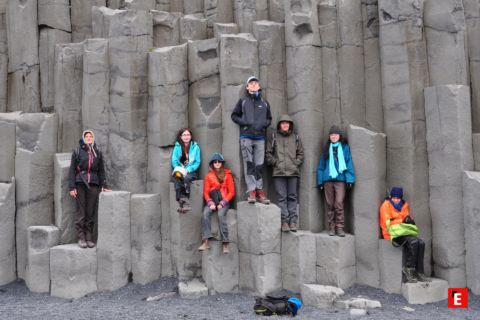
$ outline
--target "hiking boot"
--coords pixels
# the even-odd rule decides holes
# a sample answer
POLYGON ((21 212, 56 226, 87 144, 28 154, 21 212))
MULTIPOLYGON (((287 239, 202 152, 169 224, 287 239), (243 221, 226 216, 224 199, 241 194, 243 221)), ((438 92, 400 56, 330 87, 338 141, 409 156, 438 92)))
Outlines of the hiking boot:
POLYGON ((270 200, 266 198, 263 191, 257 191, 256 196, 256 200, 261 203, 264 204, 270 204, 270 200))
POLYGON ((330 228, 329 235, 330 236, 335 236, 336 235, 335 228, 330 228))
POLYGON ((93 241, 87 240, 86 243, 88 247, 89 248, 93 248, 95 247, 95 243, 93 241))
POLYGON ((417 270, 416 274, 417 280, 423 282, 432 282, 431 278, 427 276, 422 272, 418 272, 417 270))
POLYGON ((402 272, 406 275, 407 279, 408 282, 412 283, 416 283, 418 281, 416 277, 415 278, 415 273, 416 273, 414 268, 412 268, 404 267, 403 269, 402 267, 402 272))
POLYGON ((289 226, 287 222, 283 222, 281 228, 282 232, 286 232, 290 231, 290 230, 289 226))
POLYGON ((345 237, 345 233, 343 229, 344 228, 337 228, 337 235, 340 237, 345 237))
POLYGON ((180 213, 186 213, 191 210, 190 206, 189 205, 189 199, 185 197, 183 197, 178 200, 179 204, 179 208, 176 210, 180 213))
POLYGON ((229 243, 223 243, 223 254, 229 254, 230 252, 229 247, 229 243))
POLYGON ((79 247, 82 248, 87 248, 87 244, 85 240, 78 240, 79 247))
POLYGON ((248 203, 255 203, 256 201, 256 191, 252 191, 248 197, 247 200, 248 203))
POLYGON ((297 232, 296 224, 295 223, 291 223, 290 226, 290 231, 293 232, 297 232))
POLYGON ((207 249, 210 249, 210 245, 208 241, 208 239, 202 239, 202 244, 198 249, 199 251, 203 251, 207 249))

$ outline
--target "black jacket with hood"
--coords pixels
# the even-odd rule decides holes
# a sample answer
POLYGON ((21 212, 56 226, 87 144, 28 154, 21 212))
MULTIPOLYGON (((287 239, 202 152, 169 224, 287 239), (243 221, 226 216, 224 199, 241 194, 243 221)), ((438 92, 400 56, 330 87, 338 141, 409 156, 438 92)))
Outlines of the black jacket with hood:
POLYGON ((266 129, 270 126, 272 118, 268 101, 261 97, 261 91, 260 89, 257 96, 247 93, 247 96, 239 99, 231 115, 231 119, 237 124, 241 126, 240 136, 248 136, 261 138, 265 139, 266 129))
MULTIPOLYGON (((80 147, 75 150, 72 155, 69 173, 69 187, 70 191, 76 189, 75 184, 77 183, 84 184, 82 177, 82 175, 89 185, 93 184, 106 189, 106 182, 103 158, 101 151, 97 147, 94 139, 93 147, 89 148, 84 142, 82 137, 79 141, 80 147), (78 156, 76 155, 78 150, 78 156), (78 157, 78 163, 76 162, 78 157)), ((89 131, 85 131, 83 135, 88 132, 93 133, 89 131)))

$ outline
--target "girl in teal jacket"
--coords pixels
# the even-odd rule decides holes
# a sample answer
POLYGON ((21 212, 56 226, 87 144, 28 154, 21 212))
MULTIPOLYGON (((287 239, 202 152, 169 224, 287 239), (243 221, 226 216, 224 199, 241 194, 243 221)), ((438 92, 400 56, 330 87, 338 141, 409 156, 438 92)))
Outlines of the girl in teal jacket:
POLYGON ((190 210, 189 201, 190 189, 191 181, 197 180, 196 170, 198 169, 201 161, 200 154, 200 149, 197 143, 193 140, 193 136, 191 132, 187 127, 179 131, 172 155, 172 165, 175 171, 179 168, 183 169, 183 175, 173 175, 173 180, 176 193, 176 199, 179 203, 178 212, 185 213, 190 210))
POLYGON ((344 206, 343 202, 345 197, 346 189, 351 189, 355 181, 355 177, 350 150, 346 141, 341 136, 341 132, 339 126, 332 126, 329 133, 329 139, 326 144, 317 171, 317 182, 320 190, 325 192, 325 196, 328 207, 329 233, 331 237, 337 234, 341 237, 345 237, 344 228, 344 206))

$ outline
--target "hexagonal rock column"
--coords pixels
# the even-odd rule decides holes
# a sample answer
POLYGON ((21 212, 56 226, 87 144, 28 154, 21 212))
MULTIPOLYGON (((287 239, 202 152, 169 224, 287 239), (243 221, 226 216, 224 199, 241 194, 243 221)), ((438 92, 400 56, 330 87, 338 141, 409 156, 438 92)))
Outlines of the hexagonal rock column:
POLYGON ((161 11, 170 12, 176 12, 183 13, 184 3, 183 5, 184 0, 157 0, 156 9, 161 11))
POLYGON ((447 281, 440 279, 432 278, 432 282, 402 283, 402 294, 407 301, 411 304, 423 304, 436 302, 446 300, 448 297, 448 288, 451 287, 447 281))
POLYGON ((214 26, 214 33, 213 37, 216 38, 220 38, 222 35, 227 34, 237 34, 239 33, 239 29, 237 24, 233 23, 215 23, 214 26))
POLYGON ((236 193, 234 203, 239 199, 243 200, 247 192, 244 177, 243 159, 240 147, 240 127, 231 120, 231 115, 239 98, 245 96, 246 92, 246 82, 249 76, 259 76, 259 66, 257 42, 251 34, 240 34, 238 35, 225 35, 220 38, 220 68, 221 90, 222 120, 222 153, 230 170, 234 179, 236 193))
POLYGON ((97 7, 106 6, 106 0, 71 0, 71 12, 72 34, 72 41, 75 43, 81 42, 86 39, 90 39, 94 37, 92 29, 92 7, 97 6, 97 7))
POLYGON ((131 248, 132 266, 133 282, 144 285, 159 278, 161 273, 161 255, 162 251, 161 234, 161 219, 160 198, 160 194, 141 194, 137 195, 132 195, 130 202, 131 220, 131 248))
POLYGON ((403 247, 397 248, 393 246, 390 240, 380 239, 378 242, 378 259, 380 270, 380 276, 381 288, 388 293, 396 293, 401 294, 402 290, 403 275, 402 270, 404 263, 405 256, 403 247))
POLYGON ((183 14, 179 12, 168 12, 158 11, 152 10, 151 12, 153 19, 153 46, 156 48, 161 47, 176 46, 180 44, 180 18, 183 17, 183 14))
POLYGON ((91 8, 92 22, 92 34, 94 39, 101 38, 108 39, 110 30, 110 24, 112 16, 119 10, 115 10, 105 7, 100 7, 94 6, 91 8))
POLYGON ((280 23, 284 23, 285 22, 285 18, 284 1, 282 0, 268 0, 269 17, 268 20, 280 23))
POLYGON ((238 245, 232 242, 229 244, 230 254, 223 254, 223 247, 221 241, 210 241, 211 248, 203 251, 202 254, 202 276, 205 281, 206 285, 209 290, 213 290, 219 293, 238 293, 239 277, 239 256, 238 245))
POLYGON ((103 192, 100 194, 98 208, 98 235, 97 254, 98 263, 97 274, 98 272, 97 282, 98 290, 116 290, 128 283, 128 279, 131 268, 131 231, 130 208, 130 199, 131 193, 123 191, 117 191, 113 192, 103 192))
MULTIPOLYGON (((457 85, 450 85, 425 88, 425 108, 427 131, 427 140, 429 167, 430 197, 430 207, 432 218, 432 224, 433 238, 432 243, 434 267, 436 277, 447 280, 450 287, 466 287, 465 264, 465 239, 458 234, 464 234, 464 223, 451 213, 463 210, 462 185, 462 171, 472 171, 474 166, 472 146, 470 96, 469 87, 457 85)), ((416 218, 414 209, 411 217, 416 218)))
POLYGON ((186 127, 188 123, 188 67, 187 63, 188 51, 188 46, 185 44, 180 46, 168 47, 156 49, 149 54, 149 74, 148 78, 149 92, 148 117, 147 121, 148 143, 159 147, 171 146, 175 145, 179 129, 186 127))
POLYGON ((382 95, 384 110, 384 127, 388 138, 387 145, 387 189, 397 186, 403 188, 404 196, 414 217, 419 230, 419 237, 426 243, 425 254, 425 272, 430 275, 431 267, 431 224, 429 202, 428 165, 426 141, 425 110, 423 89, 429 86, 429 82, 426 47, 423 26, 422 8, 418 1, 412 0, 378 0, 379 12, 384 12, 380 16, 380 42, 382 85, 382 95))
POLYGON ((282 269, 282 275, 283 289, 298 293, 300 293, 302 284, 305 283, 313 283, 317 282, 316 269, 317 254, 316 249, 316 238, 314 234, 308 231, 299 231, 297 232, 288 232, 282 233, 281 259, 282 269))
POLYGON ((354 230, 355 238, 355 251, 357 262, 356 266, 357 272, 357 283, 375 287, 380 287, 380 273, 378 263, 378 246, 377 242, 380 237, 379 209, 385 198, 386 172, 386 135, 381 133, 376 133, 360 127, 349 125, 347 131, 354 169, 356 177, 352 200, 353 216, 347 223, 348 229, 354 230))
POLYGON ((316 235, 316 282, 323 285, 335 286, 344 289, 348 288, 356 283, 356 271, 355 248, 355 236, 348 234, 344 238, 330 236, 325 232, 316 235))
POLYGON ((339 288, 328 286, 312 284, 303 284, 301 288, 301 292, 302 300, 304 305, 310 305, 314 306, 318 308, 326 308, 333 307, 333 301, 338 297, 344 294, 343 290, 339 288))
POLYGON ((204 180, 198 180, 191 183, 190 198, 190 206, 192 209, 186 214, 177 212, 178 204, 176 200, 173 183, 170 183, 170 196, 171 238, 171 244, 172 258, 174 271, 173 275, 180 280, 194 278, 198 278, 202 276, 202 253, 196 249, 201 245, 202 231, 201 220, 204 204, 203 192, 204 188, 204 180))
POLYGON ((76 211, 75 199, 70 194, 68 179, 68 175, 72 157, 72 153, 54 154, 54 168, 55 178, 54 191, 55 213, 55 225, 60 229, 60 240, 59 244, 64 244, 75 243, 77 240, 77 232, 75 228, 75 209, 76 211))
POLYGON ((145 11, 137 10, 127 10, 114 13, 110 21, 109 46, 110 92, 109 127, 109 143, 106 159, 109 170, 117 174, 109 176, 109 186, 114 189, 125 190, 135 193, 145 193, 145 188, 147 161, 147 128, 148 106, 148 54, 152 45, 152 19, 150 14, 145 11))
POLYGON ((180 18, 180 44, 186 43, 190 40, 202 40, 207 39, 207 20, 203 18, 199 17, 195 15, 187 15, 180 18))
POLYGON ((474 163, 475 169, 476 171, 480 171, 480 134, 472 134, 473 149, 474 155, 474 163))
POLYGON ((54 211, 54 165, 53 157, 57 148, 57 138, 58 116, 54 114, 35 113, 37 114, 26 113, 18 117, 16 124, 16 133, 17 147, 15 161, 15 177, 17 186, 16 193, 16 241, 18 277, 24 280, 27 256, 27 228, 31 226, 46 225, 51 225, 54 211))
POLYGON ((38 12, 38 0, 24 0, 22 1, 8 1, 7 8, 7 24, 8 46, 8 100, 7 111, 41 112, 39 78, 39 40, 37 12, 38 12))
POLYGON ((188 61, 189 65, 188 69, 190 86, 189 91, 188 111, 189 119, 189 126, 193 131, 195 139, 201 147, 201 163, 198 173, 200 177, 204 177, 209 171, 209 165, 210 159, 214 153, 221 153, 222 137, 222 122, 221 91, 219 69, 220 59, 218 39, 209 39, 189 42, 188 47, 188 61))
POLYGON ((204 8, 203 10, 204 4, 204 0, 183 0, 183 10, 184 14, 189 15, 199 14, 203 14, 204 8))
POLYGON ((27 229, 28 239, 28 254, 25 280, 26 284, 30 291, 35 292, 50 292, 50 248, 58 245, 60 241, 60 233, 58 228, 54 226, 32 226, 27 229))
MULTIPOLYGON (((11 182, 15 174, 15 165, 16 143, 15 139, 3 139, 0 142, 0 151, 2 155, 0 159, 0 183, 11 182)), ((0 136, 5 137, 14 137, 16 132, 16 121, 22 112, 18 112, 4 113, 0 113, 0 136)))
POLYGON ((426 39, 428 58, 428 65, 430 80, 430 86, 449 85, 453 84, 464 85, 469 85, 470 81, 467 63, 468 59, 467 35, 462 1, 440 0, 434 1, 425 1, 424 14, 425 35, 426 39))
POLYGON ((76 244, 69 244, 54 247, 50 249, 50 266, 51 288, 51 296, 69 299, 78 299, 90 293, 97 291, 97 248, 82 249, 76 244))
POLYGON ((130 9, 143 10, 148 12, 149 11, 156 8, 156 0, 125 0, 124 8, 122 9, 130 9))
POLYGON ((478 209, 480 206, 480 199, 479 195, 480 187, 480 172, 462 172, 463 190, 463 207, 464 217, 465 235, 466 257, 466 265, 467 287, 471 289, 473 293, 477 295, 480 294, 480 250, 478 246, 479 235, 476 227, 480 220, 480 213, 478 209))
POLYGON ((109 120, 109 115, 108 115, 110 99, 109 95, 110 75, 108 57, 108 40, 104 39, 88 39, 84 41, 83 62, 83 83, 82 88, 83 92, 82 99, 82 123, 84 128, 94 131, 95 137, 95 141, 104 154, 107 150, 109 132, 108 128, 109 120))
POLYGON ((8 82, 8 54, 7 31, 7 5, 6 1, 0 5, 0 112, 6 112, 7 110, 8 82))
POLYGON ((40 84, 41 94, 42 110, 45 112, 54 112, 54 99, 55 93, 54 70, 56 56, 55 51, 56 45, 59 44, 71 43, 71 33, 64 31, 47 27, 42 27, 40 30, 39 49, 40 69, 40 84))
POLYGON ((280 230, 281 218, 280 209, 274 205, 252 204, 244 201, 237 204, 238 234, 240 257, 240 277, 239 288, 241 292, 250 295, 256 295, 265 296, 265 294, 282 289, 281 258, 280 254, 281 240, 280 230))
POLYGON ((15 236, 15 179, 12 179, 12 183, 0 183, 0 240, 2 244, 0 248, 0 286, 9 283, 17 278, 16 269, 16 259, 15 236))
POLYGON ((234 4, 234 21, 239 25, 240 33, 252 33, 253 29, 253 25, 255 21, 269 20, 268 4, 268 0, 236 0, 234 4))
POLYGON ((234 20, 234 0, 204 0, 204 15, 207 20, 207 34, 208 38, 212 38, 214 31, 214 26, 216 22, 221 23, 232 23, 234 20))
POLYGON ((362 1, 363 38, 365 72, 365 100, 366 128, 375 132, 384 132, 384 121, 382 99, 381 63, 380 59, 379 28, 378 1, 367 1, 362 1))
POLYGON ((318 102, 322 100, 322 70, 320 41, 317 8, 316 3, 306 0, 295 1, 291 0, 286 0, 284 4, 285 12, 285 30, 286 54, 288 112, 291 116, 295 124, 304 146, 304 162, 300 168, 302 179, 298 193, 300 208, 299 214, 300 220, 300 229, 315 232, 323 231, 323 202, 317 187, 316 172, 320 159, 323 142, 323 111, 322 104, 318 102))
POLYGON ((58 146, 57 151, 60 153, 65 152, 69 152, 78 147, 78 142, 81 137, 83 131, 82 118, 82 110, 83 58, 84 48, 83 43, 60 44, 56 46, 56 53, 54 70, 55 90, 54 108, 59 117, 59 125, 57 142, 58 146))
POLYGON ((70 10, 70 0, 38 0, 38 25, 45 25, 55 29, 71 32, 70 10))

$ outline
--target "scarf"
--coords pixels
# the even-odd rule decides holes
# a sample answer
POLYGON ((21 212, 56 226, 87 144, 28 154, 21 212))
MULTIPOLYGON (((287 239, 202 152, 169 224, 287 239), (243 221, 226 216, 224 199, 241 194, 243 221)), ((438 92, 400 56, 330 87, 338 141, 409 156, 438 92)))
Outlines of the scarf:
POLYGON ((92 143, 91 145, 87 145, 87 146, 90 151, 90 153, 91 153, 95 156, 93 157, 97 157, 96 153, 94 149, 94 144, 92 143))
POLYGON ((337 144, 330 143, 329 154, 329 174, 332 179, 333 179, 337 178, 338 174, 338 173, 335 166, 335 162, 333 150, 333 147, 337 147, 337 154, 339 165, 339 172, 342 173, 346 170, 346 165, 344 157, 343 150, 342 146, 340 142, 335 143, 337 144))
POLYGON ((393 202, 391 198, 389 200, 390 202, 397 212, 401 212, 403 205, 403 201, 401 201, 398 205, 393 202))

